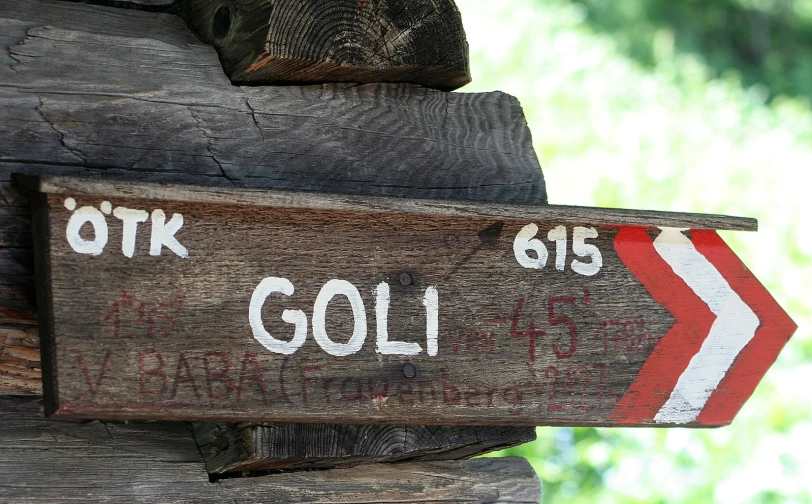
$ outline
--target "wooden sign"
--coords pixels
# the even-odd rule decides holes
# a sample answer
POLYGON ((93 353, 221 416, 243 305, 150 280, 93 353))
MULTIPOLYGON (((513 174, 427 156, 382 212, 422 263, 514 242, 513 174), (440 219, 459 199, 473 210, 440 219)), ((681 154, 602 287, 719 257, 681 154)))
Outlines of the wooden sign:
POLYGON ((62 177, 20 178, 17 183, 42 194, 33 195, 44 383, 48 414, 81 418, 442 424, 723 426, 731 421, 796 327, 712 229, 755 230, 753 219, 569 207, 502 205, 114 182, 62 177))

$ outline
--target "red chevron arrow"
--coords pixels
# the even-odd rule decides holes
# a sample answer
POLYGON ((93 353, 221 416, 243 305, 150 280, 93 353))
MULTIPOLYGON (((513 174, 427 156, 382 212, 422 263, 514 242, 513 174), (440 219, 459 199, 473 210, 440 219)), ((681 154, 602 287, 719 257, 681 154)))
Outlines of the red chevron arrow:
POLYGON ((343 421, 403 424, 432 422, 491 425, 617 425, 710 426, 730 423, 797 327, 715 232, 697 229, 755 230, 755 219, 566 207, 512 207, 360 198, 236 190, 214 195, 209 188, 168 188, 151 184, 111 183, 48 177, 29 181, 40 191, 36 222, 47 222, 46 233, 37 233, 37 247, 49 259, 50 273, 38 280, 50 297, 43 317, 52 333, 44 350, 49 412, 72 417, 260 421, 324 421, 324 410, 343 421), (184 214, 182 242, 190 256, 153 257, 151 241, 133 255, 109 244, 101 256, 78 249, 77 223, 105 226, 126 240, 122 219, 105 219, 102 207, 161 209, 164 215, 184 214), (123 292, 138 293, 138 305, 112 322, 107 315, 123 292), (253 299, 266 280, 297 287, 278 291, 255 310, 253 299), (84 363, 110 361, 102 377, 89 383, 84 363), (165 300, 182 298, 186 309, 163 321, 165 300), (327 333, 327 302, 335 298, 344 308, 331 310, 330 337, 327 333), (299 341, 293 353, 280 351, 292 332, 299 341), (78 200, 102 220, 85 222, 78 200), (108 395, 99 393, 101 380, 117 384, 108 395), (217 379, 224 387, 199 393, 203 385, 217 379), (255 216, 228 202, 231 197, 257 212, 255 216), (153 338, 160 330, 172 331, 173 338, 153 338), (284 314, 301 313, 294 324, 284 314), (250 378, 257 386, 237 387, 250 378), (282 309, 290 301, 297 310, 282 309))
POLYGON ((623 227, 615 237, 615 247, 621 260, 648 290, 654 299, 668 309, 675 319, 675 324, 661 340, 611 414, 610 419, 623 424, 642 423, 720 425, 728 424, 751 394, 797 326, 714 231, 693 230, 688 234, 676 229, 664 228, 653 238, 648 232, 657 228, 623 227))

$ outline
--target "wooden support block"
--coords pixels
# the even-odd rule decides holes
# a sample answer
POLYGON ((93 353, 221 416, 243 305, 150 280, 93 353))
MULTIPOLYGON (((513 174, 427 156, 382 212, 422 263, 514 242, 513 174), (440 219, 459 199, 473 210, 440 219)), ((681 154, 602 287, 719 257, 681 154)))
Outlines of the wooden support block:
POLYGON ((210 473, 288 469, 308 469, 330 467, 348 467, 363 463, 412 461, 453 460, 467 458, 535 440, 535 429, 516 427, 397 426, 367 425, 271 423, 267 424, 227 424, 202 422, 193 424, 193 433, 210 473))
POLYGON ((288 503, 330 502, 337 503, 377 502, 524 503, 539 503, 541 495, 539 480, 526 460, 513 458, 370 465, 347 469, 286 473, 250 478, 230 478, 211 483, 192 436, 183 424, 162 422, 125 424, 50 420, 42 417, 42 406, 40 400, 0 397, 0 498, 2 502, 29 503, 95 502, 110 503, 132 502, 217 503, 227 502, 236 504, 261 502, 288 503))
POLYGON ((460 14, 453 0, 276 0, 182 0, 181 15, 198 35, 217 49, 227 75, 235 83, 265 84, 270 83, 378 82, 407 82, 445 90, 455 89, 471 82, 467 44, 460 14))

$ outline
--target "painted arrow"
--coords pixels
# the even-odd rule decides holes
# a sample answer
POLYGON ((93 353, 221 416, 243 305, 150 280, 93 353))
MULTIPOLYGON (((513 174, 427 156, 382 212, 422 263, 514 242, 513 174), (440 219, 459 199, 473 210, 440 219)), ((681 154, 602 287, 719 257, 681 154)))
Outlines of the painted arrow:
POLYGON ((619 257, 649 291, 653 298, 669 310, 676 321, 651 354, 633 382, 610 415, 610 420, 624 424, 639 423, 721 425, 728 424, 751 394, 797 326, 714 231, 662 228, 654 240, 643 227, 623 227, 615 237, 615 246, 619 257))
POLYGON ((44 309, 40 311, 46 412, 80 418, 501 425, 712 426, 729 424, 797 327, 713 230, 756 230, 755 219, 646 211, 396 199, 43 177, 19 181, 35 193, 36 248, 45 260, 36 277, 44 309))

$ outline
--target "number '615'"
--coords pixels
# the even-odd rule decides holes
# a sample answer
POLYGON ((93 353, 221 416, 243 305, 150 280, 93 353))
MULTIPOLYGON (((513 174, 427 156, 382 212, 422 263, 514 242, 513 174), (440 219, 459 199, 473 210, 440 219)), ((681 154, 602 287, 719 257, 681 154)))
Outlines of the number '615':
MULTIPOLYGON (((574 258, 570 264, 571 269, 576 273, 586 276, 592 276, 598 273, 602 267, 602 256, 597 246, 585 243, 585 239, 594 239, 598 237, 598 233, 595 228, 581 227, 574 227, 572 233, 572 252, 580 258, 589 259, 585 261, 574 258)), ((516 236, 513 246, 515 258, 521 266, 531 269, 541 269, 546 266, 549 254, 546 246, 540 239, 536 238, 539 229, 537 225, 531 223, 523 227, 516 236), (529 251, 535 252, 536 257, 530 256, 529 251)), ((555 268, 559 271, 565 271, 566 264, 568 229, 562 225, 548 231, 547 240, 555 243, 555 268)))

